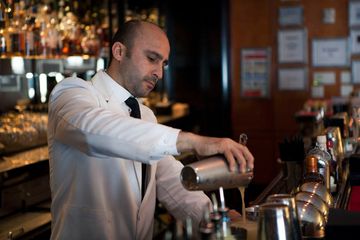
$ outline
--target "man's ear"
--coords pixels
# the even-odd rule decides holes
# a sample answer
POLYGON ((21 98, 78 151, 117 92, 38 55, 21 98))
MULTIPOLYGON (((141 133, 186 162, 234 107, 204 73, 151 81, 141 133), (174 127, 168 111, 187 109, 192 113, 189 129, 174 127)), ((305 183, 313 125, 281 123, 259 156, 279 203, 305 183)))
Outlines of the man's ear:
POLYGON ((121 61, 125 53, 125 47, 122 43, 118 42, 115 42, 112 47, 112 50, 113 58, 117 60, 117 61, 121 61))

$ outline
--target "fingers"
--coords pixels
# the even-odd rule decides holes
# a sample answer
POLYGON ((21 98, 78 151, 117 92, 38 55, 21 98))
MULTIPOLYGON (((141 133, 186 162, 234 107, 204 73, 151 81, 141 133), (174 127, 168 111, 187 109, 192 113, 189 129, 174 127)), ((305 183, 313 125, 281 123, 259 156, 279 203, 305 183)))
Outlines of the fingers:
POLYGON ((230 147, 224 153, 225 156, 228 162, 230 171, 236 171, 238 165, 239 169, 239 172, 243 173, 247 171, 252 170, 254 167, 254 157, 246 146, 239 144, 235 142, 233 142, 228 145, 230 147))
POLYGON ((229 151, 228 151, 224 153, 226 159, 228 163, 230 171, 233 172, 235 172, 237 168, 237 162, 236 162, 233 154, 229 151))
POLYGON ((236 142, 229 138, 219 138, 205 137, 193 134, 182 132, 180 132, 177 142, 177 148, 179 152, 186 151, 194 151, 197 155, 204 156, 210 156, 216 154, 223 154, 225 157, 228 163, 230 171, 234 172, 237 171, 242 172, 246 172, 249 168, 251 171, 254 167, 254 158, 247 147, 243 145, 236 142))
POLYGON ((248 168, 251 170, 254 168, 254 158, 250 151, 249 150, 245 145, 244 147, 244 151, 243 151, 245 159, 246 159, 247 167, 248 168))
MULTIPOLYGON (((239 172, 243 173, 246 172, 247 161, 244 155, 244 148, 246 147, 241 146, 240 151, 235 151, 234 154, 235 157, 238 165, 239 167, 239 172)), ((237 148, 236 150, 238 150, 237 148)))

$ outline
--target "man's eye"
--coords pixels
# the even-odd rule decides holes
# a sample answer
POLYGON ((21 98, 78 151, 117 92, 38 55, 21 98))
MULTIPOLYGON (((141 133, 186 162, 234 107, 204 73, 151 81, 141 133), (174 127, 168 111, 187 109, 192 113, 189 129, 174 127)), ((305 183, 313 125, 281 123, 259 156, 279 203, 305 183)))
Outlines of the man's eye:
POLYGON ((156 61, 156 58, 152 57, 148 57, 149 61, 154 62, 156 61))

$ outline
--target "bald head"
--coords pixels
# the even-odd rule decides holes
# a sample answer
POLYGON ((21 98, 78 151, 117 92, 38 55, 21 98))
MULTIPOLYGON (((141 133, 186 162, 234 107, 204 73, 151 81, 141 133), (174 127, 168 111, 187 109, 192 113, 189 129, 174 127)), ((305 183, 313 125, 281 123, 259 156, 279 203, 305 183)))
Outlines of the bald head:
MULTIPOLYGON (((140 37, 141 35, 143 36, 149 31, 153 32, 157 32, 164 35, 166 38, 166 35, 164 31, 157 25, 153 23, 139 20, 131 20, 126 22, 121 26, 120 26, 118 30, 115 34, 112 40, 111 47, 115 42, 120 42, 127 47, 128 51, 126 53, 129 58, 134 45, 134 43, 136 38, 140 37)), ((110 63, 113 58, 112 52, 111 54, 110 63)))

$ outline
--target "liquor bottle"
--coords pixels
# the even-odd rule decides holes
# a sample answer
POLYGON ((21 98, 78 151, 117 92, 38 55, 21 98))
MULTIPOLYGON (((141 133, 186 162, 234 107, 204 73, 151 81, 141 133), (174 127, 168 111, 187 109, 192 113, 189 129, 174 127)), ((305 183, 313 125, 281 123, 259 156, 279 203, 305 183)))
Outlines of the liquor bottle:
POLYGON ((4 14, 5 27, 3 33, 4 31, 3 35, 5 38, 6 51, 5 56, 9 57, 9 56, 13 55, 11 53, 11 39, 10 37, 11 27, 10 23, 13 18, 13 10, 14 12, 13 5, 13 0, 7 0, 9 1, 4 1, 2 2, 5 9, 4 14))
POLYGON ((318 159, 316 156, 312 155, 308 155, 305 159, 305 169, 302 183, 311 182, 315 182, 323 184, 325 184, 325 180, 323 176, 319 173, 318 164, 318 159))
POLYGON ((39 5, 35 0, 31 0, 28 4, 26 15, 26 25, 27 25, 25 29, 25 56, 38 56, 40 51, 40 31, 39 10, 39 5))
POLYGON ((184 226, 183 222, 178 219, 176 219, 174 229, 174 240, 183 240, 184 238, 184 226))
POLYGON ((0 57, 5 57, 7 52, 6 40, 5 33, 6 35, 5 21, 0 21, 0 57))
MULTIPOLYGON (((209 207, 205 209, 203 218, 200 224, 199 229, 198 237, 194 239, 198 239, 211 240, 215 238, 214 234, 215 232, 215 228, 216 224, 214 223, 212 218, 211 216, 214 212, 211 211, 211 204, 209 204, 209 207)), ((212 197, 214 197, 213 194, 212 197)))
POLYGON ((24 20, 24 1, 14 0, 14 4, 13 19, 9 18, 10 23, 10 27, 8 29, 11 43, 11 47, 10 49, 12 54, 15 55, 20 55, 20 56, 24 55, 25 51, 25 35, 23 30, 24 20))
POLYGON ((37 19, 39 31, 39 37, 40 35, 39 44, 39 50, 38 55, 46 58, 49 54, 48 39, 48 21, 49 23, 48 10, 49 10, 48 5, 44 4, 39 6, 39 10, 38 12, 37 19))
POLYGON ((331 187, 331 192, 337 192, 337 188, 341 180, 342 166, 341 162, 342 156, 342 148, 340 148, 337 144, 336 146, 337 142, 335 135, 332 131, 328 131, 326 135, 327 139, 326 147, 332 158, 330 166, 331 174, 331 184, 330 189, 331 187))
POLYGON ((39 56, 46 57, 47 57, 49 53, 47 41, 47 30, 46 24, 45 22, 41 22, 40 27, 40 43, 39 52, 39 56))
POLYGON ((80 55, 82 54, 81 43, 83 36, 82 32, 83 32, 82 26, 77 22, 76 22, 74 27, 70 32, 69 38, 70 40, 70 54, 73 55, 80 55))
POLYGON ((210 214, 210 219, 213 225, 213 233, 214 237, 218 239, 221 238, 221 226, 220 221, 222 217, 219 212, 218 209, 218 202, 214 193, 213 192, 211 196, 212 200, 212 204, 213 208, 211 213, 210 214))
POLYGON ((7 34, 6 28, 5 11, 5 6, 2 2, 1 0, 0 1, 0 57, 2 57, 6 56, 7 52, 6 36, 7 34))
POLYGON ((35 42, 34 31, 35 19, 30 17, 26 19, 26 22, 23 28, 23 30, 25 34, 25 56, 29 57, 30 56, 35 56, 35 42))
POLYGON ((83 54, 86 54, 92 56, 97 56, 99 55, 100 45, 100 41, 96 33, 96 26, 94 25, 90 25, 92 26, 86 26, 85 29, 86 33, 81 42, 81 45, 83 54))
POLYGON ((59 44, 60 40, 59 33, 57 26, 57 18, 53 17, 51 17, 50 22, 50 26, 48 30, 47 39, 47 45, 49 50, 49 54, 51 57, 55 57, 59 56, 60 52, 60 48, 59 44))
POLYGON ((330 184, 331 182, 330 173, 331 155, 327 150, 326 143, 326 136, 324 135, 318 135, 317 138, 316 146, 312 149, 309 151, 307 155, 314 155, 317 159, 318 172, 324 177, 325 183, 326 188, 330 191, 330 184))

